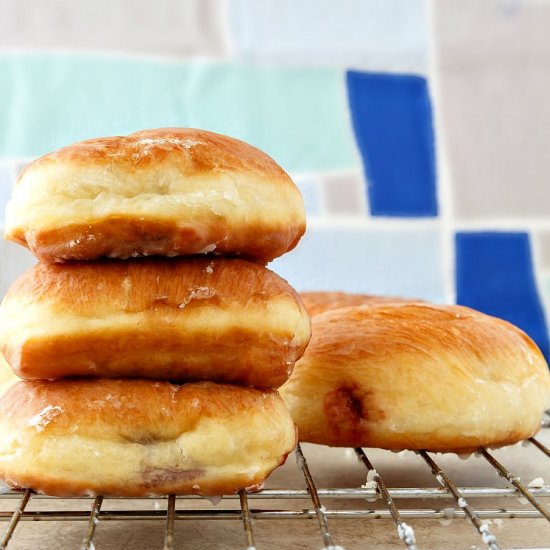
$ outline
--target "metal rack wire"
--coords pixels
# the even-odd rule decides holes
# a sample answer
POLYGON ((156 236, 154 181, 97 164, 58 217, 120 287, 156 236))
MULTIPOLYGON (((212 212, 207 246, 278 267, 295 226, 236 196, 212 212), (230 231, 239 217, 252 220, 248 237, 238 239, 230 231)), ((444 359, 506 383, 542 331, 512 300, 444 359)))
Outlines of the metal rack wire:
MULTIPOLYGON (((239 501, 239 505, 229 509, 178 509, 178 502, 194 500, 196 496, 180 497, 166 496, 166 509, 125 509, 113 511, 103 510, 103 504, 107 499, 100 496, 93 498, 90 512, 74 509, 26 510, 31 499, 45 499, 55 503, 57 499, 36 494, 29 490, 5 493, 2 498, 19 500, 14 511, 0 513, 0 521, 8 522, 0 541, 0 550, 6 549, 17 533, 16 529, 21 521, 88 521, 79 550, 92 550, 94 535, 103 522, 130 520, 156 520, 165 522, 163 550, 174 550, 178 545, 174 534, 176 522, 187 519, 202 520, 237 520, 242 522, 244 532, 243 547, 247 550, 256 550, 254 530, 254 520, 308 519, 317 521, 324 550, 341 550, 328 527, 333 520, 346 518, 355 520, 390 519, 395 525, 402 547, 412 550, 417 550, 414 530, 404 521, 410 519, 444 519, 450 510, 435 507, 417 508, 399 508, 395 502, 410 499, 454 499, 456 507, 452 509, 452 516, 465 518, 477 533, 480 544, 492 550, 500 549, 497 538, 485 520, 499 518, 540 518, 550 522, 550 510, 541 500, 550 497, 550 487, 532 488, 527 486, 488 450, 484 448, 477 454, 501 476, 510 483, 511 487, 458 487, 448 473, 436 461, 433 453, 422 451, 417 453, 438 483, 440 487, 389 488, 375 469, 365 450, 358 448, 353 450, 372 482, 361 488, 318 488, 302 449, 299 445, 295 451, 297 467, 304 479, 306 489, 267 489, 254 494, 241 491, 238 495, 229 495, 222 497, 234 502, 239 501), (529 509, 515 509, 499 506, 492 508, 474 506, 472 502, 479 498, 499 498, 523 496, 530 505, 529 509), (357 502, 380 500, 385 504, 383 508, 333 509, 322 504, 336 499, 352 499, 357 502), (250 502, 259 500, 271 502, 307 500, 311 505, 300 509, 283 508, 263 509, 251 507, 250 502)), ((550 460, 550 450, 537 436, 529 440, 534 452, 539 452, 550 460)), ((550 429, 548 418, 543 423, 543 429, 550 429)))

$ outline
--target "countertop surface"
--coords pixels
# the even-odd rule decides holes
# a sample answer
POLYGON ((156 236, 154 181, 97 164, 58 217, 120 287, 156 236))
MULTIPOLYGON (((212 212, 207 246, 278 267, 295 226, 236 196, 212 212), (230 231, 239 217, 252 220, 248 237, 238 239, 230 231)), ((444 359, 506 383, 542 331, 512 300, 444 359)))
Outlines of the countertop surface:
MULTIPOLYGON (((405 548, 391 519, 359 518, 338 518, 330 514, 335 510, 388 510, 383 500, 369 501, 363 498, 328 498, 321 495, 321 503, 327 510, 329 530, 334 542, 347 550, 379 548, 384 549, 405 548)), ((335 488, 358 488, 365 483, 367 470, 351 449, 336 449, 304 444, 303 451, 318 489, 335 488)), ((257 550, 272 550, 284 548, 320 550, 325 547, 317 519, 262 519, 251 519, 257 550)), ((175 521, 175 549, 246 549, 246 544, 242 522, 238 519, 210 520, 185 519, 175 521)), ((150 550, 163 548, 165 521, 155 520, 109 521, 100 518, 93 540, 96 550, 150 550)), ((8 548, 14 550, 31 549, 51 550, 79 549, 86 530, 87 521, 23 521, 18 526, 8 548)), ((461 518, 418 519, 403 517, 414 530, 418 548, 431 549, 464 549, 485 548, 481 537, 469 521, 461 518)), ((366 453, 388 488, 411 487, 441 487, 421 457, 411 452, 396 453, 366 449, 366 453)), ((504 518, 489 523, 488 527, 497 538, 500 548, 550 548, 550 522, 543 519, 504 518)), ((431 454, 434 459, 459 487, 509 487, 511 483, 498 475, 482 456, 459 457, 455 455, 431 454)), ((550 483, 550 459, 531 443, 522 443, 490 452, 526 484, 538 477, 550 483)), ((275 471, 266 484, 266 489, 306 489, 305 479, 293 454, 284 466, 275 471)), ((471 498, 467 501, 476 509, 533 510, 524 498, 514 495, 509 497, 471 498)), ((452 509, 461 510, 450 496, 433 499, 394 499, 400 510, 415 509, 446 510, 446 516, 452 516, 452 509)), ((31 497, 27 510, 90 510, 92 499, 59 500, 31 497)), ((160 498, 143 500, 105 499, 102 510, 166 510, 167 500, 160 498)), ((282 500, 249 498, 250 508, 268 510, 294 510, 313 509, 311 499, 307 496, 300 500, 282 500)), ((239 500, 227 498, 218 503, 196 498, 179 498, 175 509, 235 510, 239 509, 239 500)), ((17 499, 0 499, 1 510, 14 510, 17 499)), ((550 429, 543 429, 536 438, 546 445, 550 446, 550 429)), ((546 507, 550 509, 550 497, 539 497, 546 507)))

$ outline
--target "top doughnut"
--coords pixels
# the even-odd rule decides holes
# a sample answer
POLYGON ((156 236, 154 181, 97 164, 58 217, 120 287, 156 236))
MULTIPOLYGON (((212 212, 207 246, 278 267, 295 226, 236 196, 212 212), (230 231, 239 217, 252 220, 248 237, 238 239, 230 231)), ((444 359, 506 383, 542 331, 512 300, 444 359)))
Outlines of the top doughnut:
POLYGON ((43 262, 62 262, 68 260, 89 260, 101 257, 123 258, 153 255, 180 256, 211 252, 242 257, 265 263, 294 248, 305 231, 305 213, 301 194, 287 173, 272 159, 257 148, 235 139, 203 130, 179 128, 143 130, 128 136, 99 138, 80 142, 44 156, 31 163, 20 175, 7 208, 5 238, 26 246, 43 262))

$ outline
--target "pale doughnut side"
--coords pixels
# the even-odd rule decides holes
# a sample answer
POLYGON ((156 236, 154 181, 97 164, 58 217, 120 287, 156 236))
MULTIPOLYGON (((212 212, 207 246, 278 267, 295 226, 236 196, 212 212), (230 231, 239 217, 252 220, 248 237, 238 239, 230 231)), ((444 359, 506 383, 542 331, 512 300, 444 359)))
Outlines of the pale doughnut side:
POLYGON ((17 376, 15 374, 9 365, 6 361, 2 353, 0 353, 0 396, 4 394, 7 389, 12 385, 21 379, 17 376))

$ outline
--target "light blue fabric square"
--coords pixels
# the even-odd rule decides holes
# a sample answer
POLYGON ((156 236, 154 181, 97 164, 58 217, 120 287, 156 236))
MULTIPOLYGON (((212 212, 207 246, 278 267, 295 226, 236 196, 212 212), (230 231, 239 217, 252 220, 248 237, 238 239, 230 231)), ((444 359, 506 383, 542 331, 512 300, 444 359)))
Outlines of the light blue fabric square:
POLYGON ((0 54, 0 157, 23 157, 40 155, 80 140, 93 137, 125 134, 146 128, 177 126, 201 128, 230 135, 251 143, 268 153, 287 171, 299 173, 328 170, 354 169, 361 166, 348 120, 343 71, 335 68, 317 67, 268 67, 230 63, 194 62, 172 62, 75 54, 0 54))
POLYGON ((271 263, 268 267, 278 273, 299 290, 341 290, 350 292, 395 295, 425 299, 441 303, 444 299, 444 288, 441 253, 441 239, 438 229, 410 228, 399 229, 391 228, 383 229, 355 226, 336 226, 316 224, 310 226, 304 237, 295 250, 271 263))

